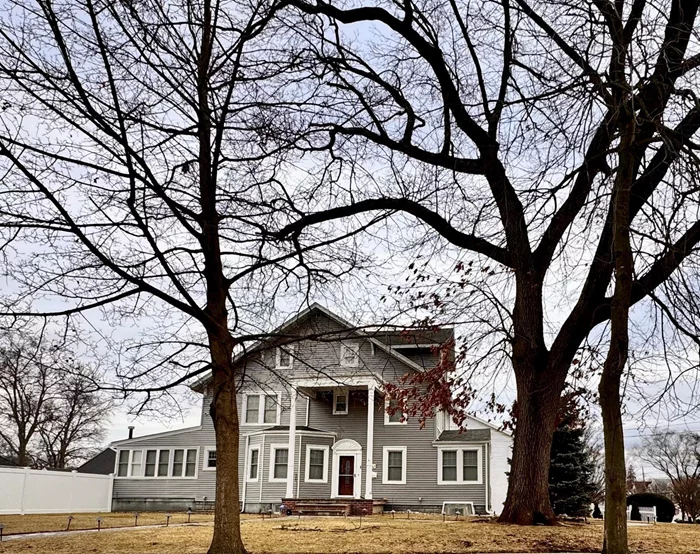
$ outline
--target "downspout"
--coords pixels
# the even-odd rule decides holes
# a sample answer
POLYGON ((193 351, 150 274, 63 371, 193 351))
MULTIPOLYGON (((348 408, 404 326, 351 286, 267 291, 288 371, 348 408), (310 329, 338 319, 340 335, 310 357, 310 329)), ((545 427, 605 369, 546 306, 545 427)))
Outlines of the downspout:
MULTIPOLYGON (((300 491, 301 473, 301 454, 302 454, 301 450, 302 446, 302 435, 299 435, 299 444, 298 451, 299 453, 297 463, 297 484, 296 497, 298 500, 300 491)), ((308 408, 308 402, 306 407, 308 408)), ((308 414, 308 409, 307 411, 308 414)))
POLYGON ((491 461, 491 446, 488 442, 485 446, 486 453, 485 460, 485 498, 485 508, 487 512, 490 512, 489 508, 490 486, 490 479, 489 481, 490 472, 489 472, 491 461))
POLYGON ((245 513, 247 487, 248 467, 249 459, 248 461, 249 451, 249 435, 245 435, 245 447, 244 460, 243 473, 242 496, 242 503, 241 512, 245 513))
POLYGON ((310 399, 307 395, 306 402, 306 406, 305 427, 309 427, 310 404, 310 399))
POLYGON ((259 487, 259 503, 261 506, 262 502, 263 492, 264 474, 265 462, 264 464, 265 448, 265 441, 266 435, 263 434, 262 436, 261 455, 259 487))

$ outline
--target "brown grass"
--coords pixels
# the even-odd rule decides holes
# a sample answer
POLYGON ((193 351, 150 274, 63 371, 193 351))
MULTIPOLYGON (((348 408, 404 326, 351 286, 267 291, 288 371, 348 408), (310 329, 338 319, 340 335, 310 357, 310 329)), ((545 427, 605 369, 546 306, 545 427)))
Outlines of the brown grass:
MULTIPOLYGON (((572 524, 555 527, 526 527, 459 521, 442 522, 440 518, 419 520, 392 519, 384 515, 363 519, 361 528, 357 518, 343 519, 261 520, 257 518, 248 519, 242 527, 245 542, 251 554, 333 554, 346 553, 369 554, 418 554, 488 552, 600 552, 602 527, 598 522, 576 525, 572 524)), ((195 527, 182 527, 85 534, 11 541, 0 545, 0 554, 72 554, 81 553, 118 554, 201 554, 206 552, 212 533, 211 525, 195 527)), ((636 553, 700 554, 700 526, 668 524, 630 528, 630 550, 636 553)))

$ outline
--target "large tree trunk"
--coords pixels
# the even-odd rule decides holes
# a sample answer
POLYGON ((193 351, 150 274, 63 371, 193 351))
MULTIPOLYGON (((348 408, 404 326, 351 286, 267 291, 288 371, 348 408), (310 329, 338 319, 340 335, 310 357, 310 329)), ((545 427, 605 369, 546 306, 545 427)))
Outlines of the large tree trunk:
POLYGON ((213 400, 210 413, 214 423, 217 455, 214 534, 207 554, 246 554, 240 531, 240 507, 238 462, 239 448, 239 420, 236 399, 235 377, 228 358, 226 367, 215 368, 213 372, 213 400))
POLYGON ((551 370, 536 373, 537 377, 533 379, 518 378, 518 371, 516 370, 518 393, 517 418, 507 498, 499 519, 503 523, 512 523, 521 525, 546 524, 556 524, 556 517, 551 506, 549 494, 549 476, 550 454, 557 413, 563 386, 551 370))

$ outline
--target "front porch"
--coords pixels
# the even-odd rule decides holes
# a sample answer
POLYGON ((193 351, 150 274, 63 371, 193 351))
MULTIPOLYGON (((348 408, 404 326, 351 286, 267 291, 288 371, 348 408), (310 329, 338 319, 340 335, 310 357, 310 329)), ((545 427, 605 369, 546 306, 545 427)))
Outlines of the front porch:
POLYGON ((284 498, 281 503, 288 509, 290 509, 293 515, 322 516, 356 516, 378 514, 383 511, 384 505, 388 502, 384 499, 341 499, 337 498, 333 499, 306 499, 284 498))

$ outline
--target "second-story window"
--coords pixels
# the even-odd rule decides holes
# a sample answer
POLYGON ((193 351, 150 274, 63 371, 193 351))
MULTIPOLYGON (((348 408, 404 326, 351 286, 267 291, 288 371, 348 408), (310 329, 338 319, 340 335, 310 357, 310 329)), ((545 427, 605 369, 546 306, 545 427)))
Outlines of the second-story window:
POLYGON ((279 424, 279 395, 275 394, 246 394, 245 411, 245 423, 249 425, 257 425, 268 424, 272 425, 279 424))
POLYGON ((337 389, 334 391, 333 404, 333 415, 344 415, 348 414, 348 393, 347 389, 337 389))
POLYGON ((276 369, 292 369, 293 365, 293 361, 294 345, 287 345, 276 348, 276 361, 275 365, 276 369))

